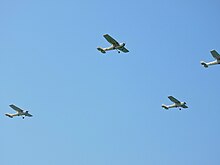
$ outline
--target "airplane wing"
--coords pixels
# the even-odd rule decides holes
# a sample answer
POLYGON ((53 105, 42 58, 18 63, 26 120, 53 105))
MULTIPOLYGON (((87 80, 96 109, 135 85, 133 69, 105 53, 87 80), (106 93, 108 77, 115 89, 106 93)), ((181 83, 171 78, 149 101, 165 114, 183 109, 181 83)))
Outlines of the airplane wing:
POLYGON ((168 97, 172 102, 176 103, 180 103, 181 102, 172 96, 168 96, 168 97))
POLYGON ((129 50, 128 50, 124 47, 118 49, 125 53, 129 52, 129 50))
POLYGON ((106 40, 110 43, 115 46, 119 46, 119 43, 109 35, 108 34, 104 34, 106 35, 103 35, 106 40))
POLYGON ((28 113, 26 114, 24 115, 26 116, 31 117, 34 116, 29 113, 28 113))
POLYGON ((11 108, 18 112, 23 112, 23 110, 12 104, 8 106, 12 107, 11 108))
POLYGON ((187 106, 186 106, 185 104, 180 107, 187 108, 189 107, 187 106))
POLYGON ((212 50, 210 51, 212 55, 215 59, 220 60, 220 56, 216 50, 212 50))

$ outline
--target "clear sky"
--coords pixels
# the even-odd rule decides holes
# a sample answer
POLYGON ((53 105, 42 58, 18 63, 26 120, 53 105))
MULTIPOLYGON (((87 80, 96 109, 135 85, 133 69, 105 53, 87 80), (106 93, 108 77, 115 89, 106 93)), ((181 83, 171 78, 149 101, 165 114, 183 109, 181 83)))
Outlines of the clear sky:
POLYGON ((219 98, 220 66, 213 66, 207 69, 200 65, 200 60, 213 61, 210 50, 215 49, 220 52, 220 21, 220 2, 216 0, 135 0, 113 0, 109 1, 93 0, 0 0, 0 83, 0 119, 1 123, 0 158, 0 165, 135 165, 220 165, 220 119, 219 98), (107 33, 120 42, 126 42, 126 47, 131 51, 125 54, 114 51, 103 54, 97 51, 98 46, 110 46, 102 35, 107 33), (12 103, 30 112, 34 117, 23 120, 19 117, 12 120, 3 114, 15 112, 7 105, 12 103), (172 109, 168 111, 161 108, 161 104, 169 104, 168 95, 172 95, 182 101, 186 101, 189 108, 185 110, 172 109))

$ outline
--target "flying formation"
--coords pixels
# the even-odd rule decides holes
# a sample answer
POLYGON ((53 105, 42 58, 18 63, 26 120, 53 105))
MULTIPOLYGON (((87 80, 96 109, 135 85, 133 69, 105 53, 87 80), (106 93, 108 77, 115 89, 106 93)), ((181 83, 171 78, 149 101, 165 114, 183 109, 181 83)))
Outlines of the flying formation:
MULTIPOLYGON (((121 51, 125 53, 127 53, 130 51, 126 48, 125 47, 125 43, 120 43, 118 42, 108 34, 104 34, 103 36, 111 45, 110 47, 106 47, 106 48, 99 47, 97 48, 101 53, 105 53, 108 51, 113 50, 117 50, 119 54, 121 51)), ((176 98, 172 96, 168 96, 168 97, 173 104, 169 105, 162 104, 162 108, 166 109, 167 110, 171 108, 179 108, 180 111, 181 109, 182 108, 188 108, 188 105, 187 107, 186 102, 182 102, 177 99, 176 98)), ((24 119, 27 115, 27 117, 32 117, 32 116, 29 112, 22 109, 13 104, 12 104, 10 105, 9 105, 12 109, 16 111, 17 112, 13 114, 7 113, 5 115, 11 118, 18 116, 20 116, 24 119)), ((208 66, 213 65, 220 64, 220 54, 215 50, 211 50, 210 52, 212 55, 216 60, 211 62, 207 62, 201 61, 200 63, 206 68, 208 68, 208 66)))
POLYGON ((99 47, 97 48, 100 52, 105 53, 107 52, 105 51, 116 50, 117 50, 119 54, 121 50, 122 52, 126 53, 129 52, 125 47, 125 43, 119 43, 113 38, 108 34, 104 34, 103 37, 112 45, 109 47, 105 48, 99 47))
POLYGON ((10 105, 9 105, 12 109, 16 111, 16 113, 12 114, 6 113, 5 115, 11 118, 18 116, 22 116, 23 120, 25 116, 32 117, 32 115, 27 111, 25 111, 21 109, 13 104, 12 104, 10 105))
POLYGON ((182 107, 183 108, 189 108, 186 106, 186 102, 182 102, 172 96, 168 96, 168 98, 174 103, 170 105, 168 105, 162 104, 162 107, 167 110, 170 108, 179 108, 180 111, 182 107))
POLYGON ((208 66, 213 65, 220 64, 220 56, 216 50, 212 50, 210 51, 212 55, 216 60, 211 62, 205 63, 207 62, 202 61, 200 62, 201 64, 202 65, 206 68, 208 68, 208 66))

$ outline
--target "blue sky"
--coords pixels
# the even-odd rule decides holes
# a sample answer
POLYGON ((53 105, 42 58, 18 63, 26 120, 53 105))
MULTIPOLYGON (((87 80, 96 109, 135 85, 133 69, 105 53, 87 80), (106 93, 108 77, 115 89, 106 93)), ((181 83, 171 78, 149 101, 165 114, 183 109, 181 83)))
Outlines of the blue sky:
POLYGON ((156 0, 119 1, 81 0, 72 1, 62 0, 49 1, 37 0, 1 0, 0 5, 0 62, 1 84, 0 89, 1 137, 0 164, 5 165, 56 165, 65 164, 88 165, 131 165, 135 164, 142 165, 196 165, 219 164, 220 133, 219 128, 220 123, 219 98, 219 74, 220 66, 215 66, 205 69, 200 64, 200 60, 209 61, 213 60, 209 50, 214 49, 220 52, 219 21, 219 0, 200 0, 168 1, 156 0), (110 34, 120 42, 126 42, 126 47, 131 51, 127 54, 119 54, 115 51, 109 52, 104 55, 97 51, 98 46, 108 46, 106 40, 101 36, 106 33, 110 34), (12 103, 30 111, 35 117, 23 120, 19 118, 10 119, 3 115, 7 112, 13 112, 8 105, 12 103), (162 103, 169 104, 168 95, 172 95, 188 103, 189 109, 180 111, 176 109, 166 111, 161 108, 162 103))

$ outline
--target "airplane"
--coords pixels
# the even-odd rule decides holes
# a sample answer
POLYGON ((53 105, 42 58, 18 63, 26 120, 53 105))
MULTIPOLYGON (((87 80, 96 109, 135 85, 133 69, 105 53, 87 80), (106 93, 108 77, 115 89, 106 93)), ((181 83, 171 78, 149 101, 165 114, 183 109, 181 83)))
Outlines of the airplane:
POLYGON ((121 50, 122 52, 126 53, 129 52, 125 47, 125 43, 119 43, 109 35, 108 34, 104 34, 103 37, 111 44, 112 44, 110 47, 104 48, 99 47, 97 48, 100 52, 105 53, 107 52, 105 51, 113 50, 117 50, 119 54, 121 50))
POLYGON ((17 112, 15 114, 11 114, 7 113, 5 115, 11 118, 15 117, 16 116, 22 116, 23 120, 25 116, 32 117, 32 115, 27 111, 25 111, 16 106, 12 104, 10 105, 9 106, 17 112))
POLYGON ((180 111, 182 107, 183 108, 189 108, 186 106, 186 102, 181 102, 172 96, 168 96, 168 98, 175 104, 170 105, 166 105, 162 104, 162 108, 165 108, 167 110, 170 108, 178 108, 178 106, 180 111))
POLYGON ((220 64, 220 56, 216 50, 212 50, 210 51, 212 55, 216 60, 211 62, 205 63, 207 62, 202 61, 200 62, 201 64, 202 65, 206 68, 208 68, 208 66, 213 65, 220 64))

